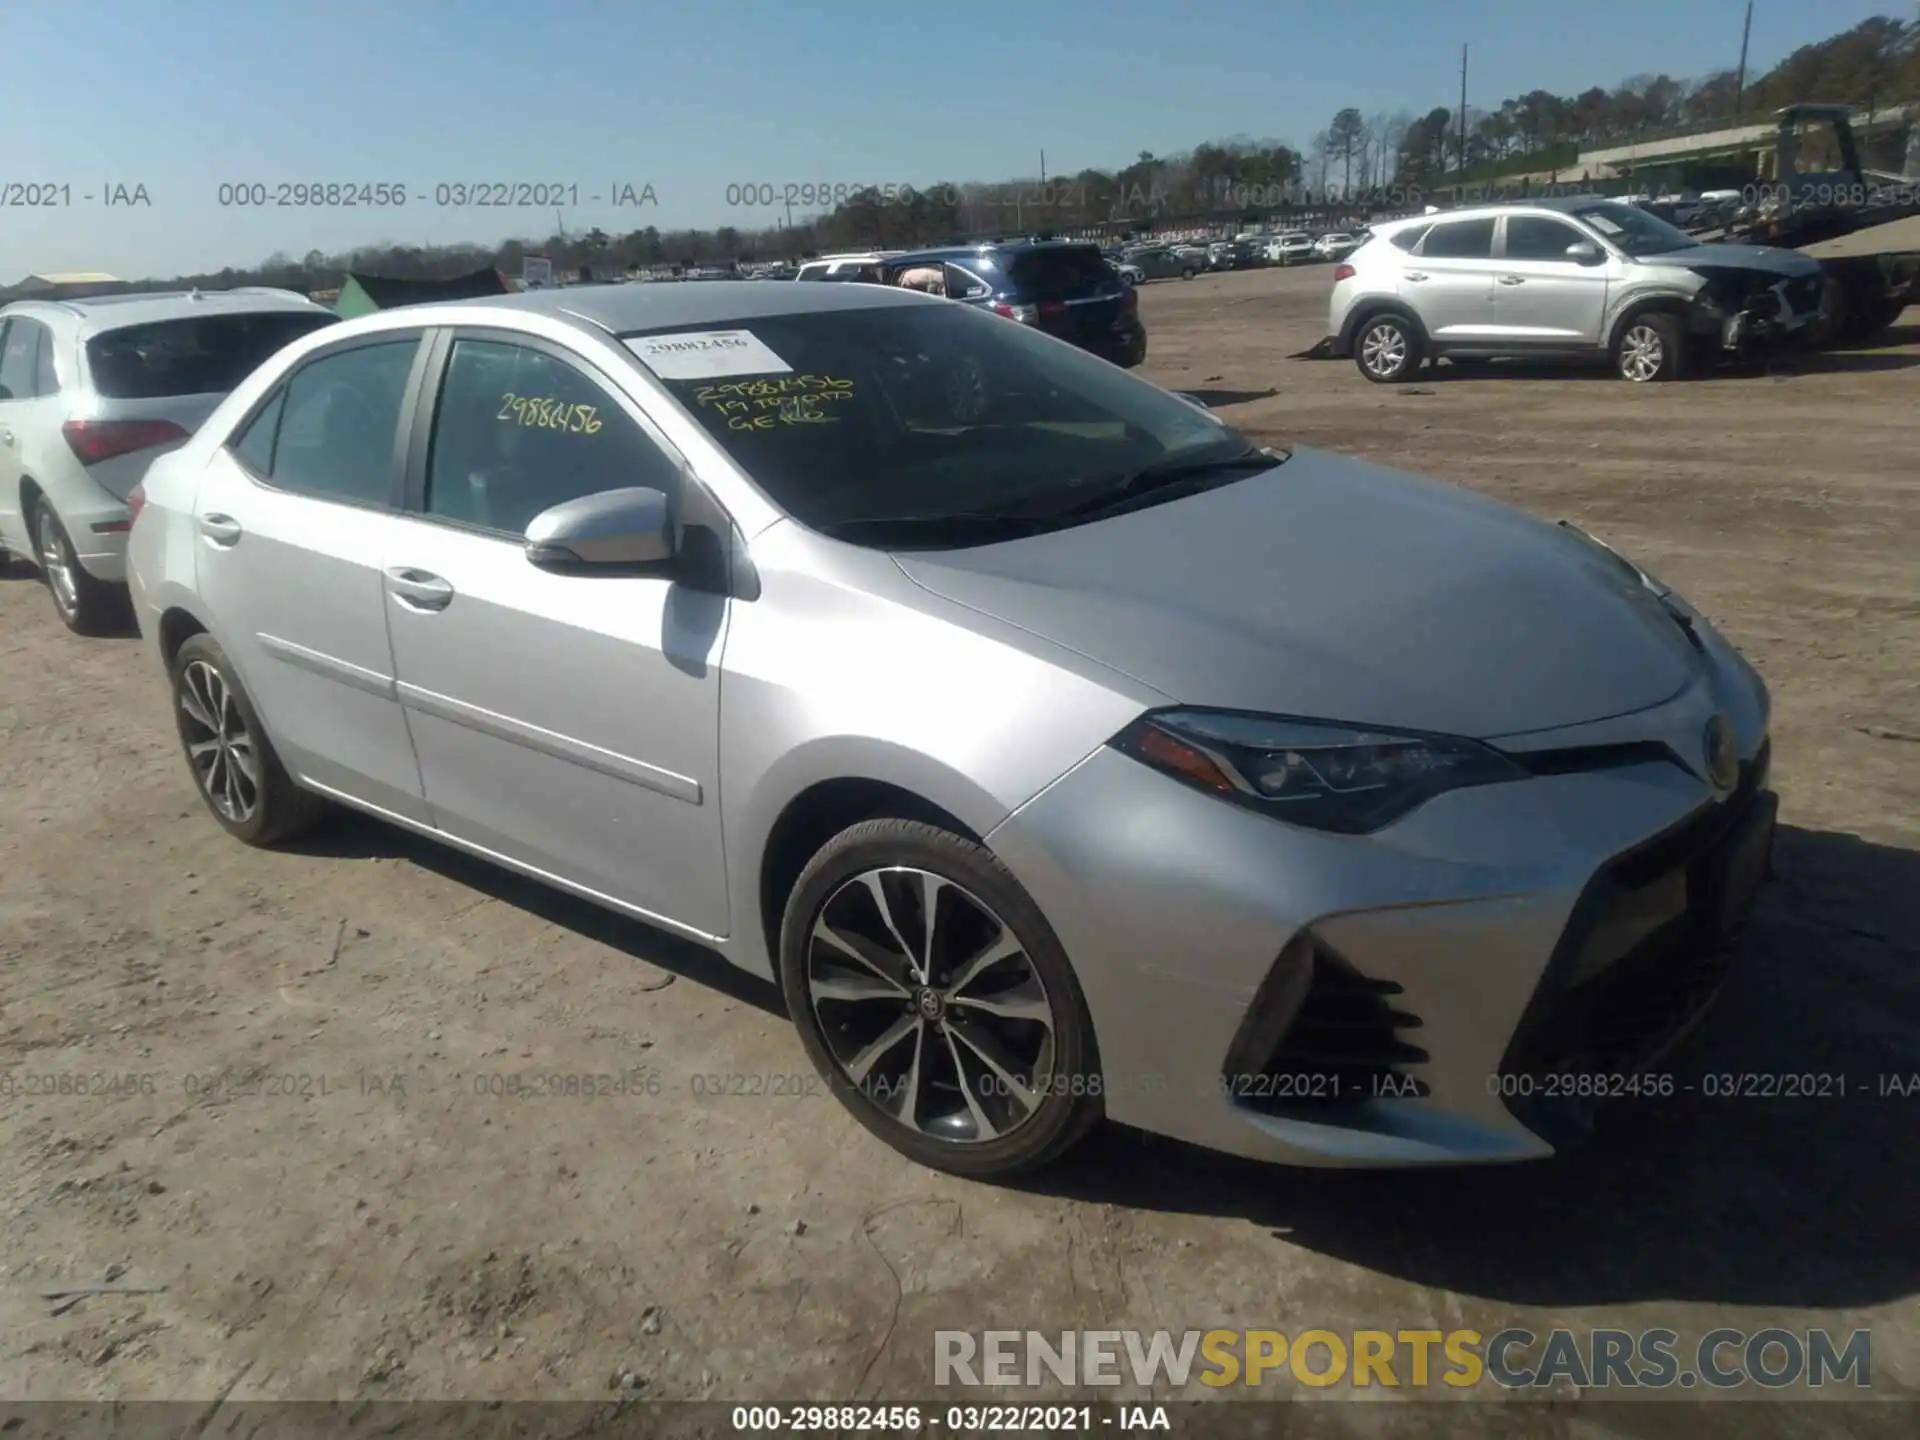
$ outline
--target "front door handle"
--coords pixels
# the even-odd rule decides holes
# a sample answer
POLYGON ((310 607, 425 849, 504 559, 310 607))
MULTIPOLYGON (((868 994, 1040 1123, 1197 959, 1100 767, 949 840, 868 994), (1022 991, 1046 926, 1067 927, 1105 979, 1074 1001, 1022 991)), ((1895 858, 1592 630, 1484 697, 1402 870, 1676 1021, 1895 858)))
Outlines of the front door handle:
POLYGON ((199 528, 202 536, 219 547, 231 547, 239 541, 243 533, 241 525, 230 516, 219 513, 207 513, 199 518, 199 528))
POLYGON ((1513 275, 1504 275, 1499 277, 1498 283, 1509 286, 1515 286, 1525 283, 1524 277, 1513 275))
POLYGON ((1408 281, 1417 282, 1421 282, 1430 278, 1428 274, 1424 272, 1406 272, 1403 277, 1408 281))
POLYGON ((423 611, 440 611, 446 609, 454 597, 455 591, 451 584, 437 576, 421 570, 405 567, 397 567, 386 571, 387 588, 401 603, 412 609, 423 611))
POLYGON ((10 447, 15 444, 15 438, 13 433, 10 429, 0 430, 0 442, 10 447))

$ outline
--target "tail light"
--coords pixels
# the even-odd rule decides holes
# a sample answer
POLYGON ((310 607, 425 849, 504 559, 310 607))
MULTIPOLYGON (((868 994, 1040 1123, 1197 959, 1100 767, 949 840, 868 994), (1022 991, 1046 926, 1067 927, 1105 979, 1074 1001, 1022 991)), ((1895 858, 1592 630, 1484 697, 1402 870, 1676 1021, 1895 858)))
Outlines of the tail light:
POLYGON ((1000 302, 991 307, 994 313, 1024 324, 1032 324, 1037 321, 1038 313, 1036 307, 1029 305, 1016 305, 1000 302))
POLYGON ((1056 318, 1066 313, 1067 305, 1062 301, 1042 301, 1038 307, 1039 315, 1056 318))
POLYGON ((146 503, 146 499, 143 483, 138 483, 127 495, 125 501, 128 513, 127 523, 130 529, 133 522, 137 520, 146 503))
POLYGON ((188 432, 174 422, 162 420, 90 421, 73 419, 62 426, 64 437, 75 456, 84 464, 92 465, 126 454, 188 438, 188 432))
POLYGON ((1355 267, 1350 264, 1342 263, 1336 266, 1333 277, 1335 283, 1354 278, 1357 273, 1355 267))
POLYGON ((1139 305, 1139 298, 1137 289, 1130 285, 1125 290, 1122 298, 1123 308, 1129 313, 1137 313, 1139 305))

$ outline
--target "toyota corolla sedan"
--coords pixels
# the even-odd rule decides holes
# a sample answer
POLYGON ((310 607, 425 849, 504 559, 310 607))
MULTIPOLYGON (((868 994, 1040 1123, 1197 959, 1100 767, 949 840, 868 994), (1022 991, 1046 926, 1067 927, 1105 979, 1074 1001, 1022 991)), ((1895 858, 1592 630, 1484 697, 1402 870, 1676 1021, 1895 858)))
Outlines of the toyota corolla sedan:
POLYGON ((387 312, 301 339, 248 378, 135 492, 130 578, 147 650, 169 683, 183 756, 217 824, 255 846, 287 838, 333 803, 354 807, 703 944, 780 985, 811 1061, 863 1125, 915 1160, 970 1175, 1001 1175, 1056 1158, 1102 1116, 1225 1152, 1302 1165, 1441 1165, 1543 1158, 1580 1137, 1598 1100, 1659 1090, 1649 1071, 1715 994, 1771 854, 1767 690, 1704 616, 1599 541, 1446 485, 1320 452, 1256 445, 1207 410, 1034 328, 896 288, 730 282, 570 289, 387 312))

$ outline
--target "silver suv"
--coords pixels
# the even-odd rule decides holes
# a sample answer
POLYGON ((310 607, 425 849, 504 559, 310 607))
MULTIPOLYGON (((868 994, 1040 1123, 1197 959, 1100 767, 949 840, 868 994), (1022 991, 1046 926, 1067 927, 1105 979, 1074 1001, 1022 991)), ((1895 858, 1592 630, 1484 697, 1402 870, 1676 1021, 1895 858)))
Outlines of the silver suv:
POLYGON ((99 297, 80 301, 19 301, 0 310, 0 555, 10 551, 41 569, 61 619, 78 634, 100 633, 124 613, 125 545, 131 519, 126 499, 154 459, 182 445, 225 395, 282 346, 340 317, 292 291, 261 289, 99 297))
POLYGON ((1352 357, 1363 375, 1379 384, 1405 381, 1429 358, 1444 356, 1454 363, 1550 356, 1607 359, 1631 382, 1668 380, 1685 373, 1690 360, 1750 354, 1809 332, 1823 317, 1825 290, 1820 263, 1795 251, 1756 246, 1704 243, 1637 207, 1596 197, 1570 197, 1448 211, 1382 224, 1369 241, 1336 266, 1326 346, 1333 356, 1352 357))

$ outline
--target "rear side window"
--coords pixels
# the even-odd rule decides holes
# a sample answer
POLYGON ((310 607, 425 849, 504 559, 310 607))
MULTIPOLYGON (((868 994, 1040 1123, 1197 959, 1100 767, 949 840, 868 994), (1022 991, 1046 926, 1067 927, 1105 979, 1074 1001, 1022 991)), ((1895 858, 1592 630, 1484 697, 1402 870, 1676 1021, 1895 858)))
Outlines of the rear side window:
POLYGON ((40 355, 45 346, 45 327, 31 319, 13 318, 6 324, 4 338, 0 340, 0 400, 19 400, 34 398, 40 366, 40 355))
POLYGON ((399 417, 419 340, 411 335, 403 340, 364 345, 312 360, 299 368, 235 445, 247 463, 276 488, 321 499, 382 506, 390 497, 399 417), (266 469, 260 466, 264 446, 266 469), (274 431, 270 442, 263 432, 274 431))
POLYGON ((229 393, 259 365, 290 342, 339 319, 325 312, 257 312, 237 314, 204 315, 118 328, 92 337, 87 344, 88 366, 96 393, 111 399, 142 399, 229 393))
POLYGON ((1390 239, 1390 243, 1404 251, 1411 252, 1427 234, 1432 226, 1414 226, 1395 233, 1390 239))
POLYGON ((1422 255, 1434 258, 1491 258, 1495 219, 1489 218, 1436 224, 1427 234, 1422 255))
POLYGON ((1015 285, 1022 291, 1039 297, 1058 296, 1101 286, 1114 278, 1112 270, 1098 249, 1092 246, 1063 246, 1015 253, 1007 270, 1015 285))

